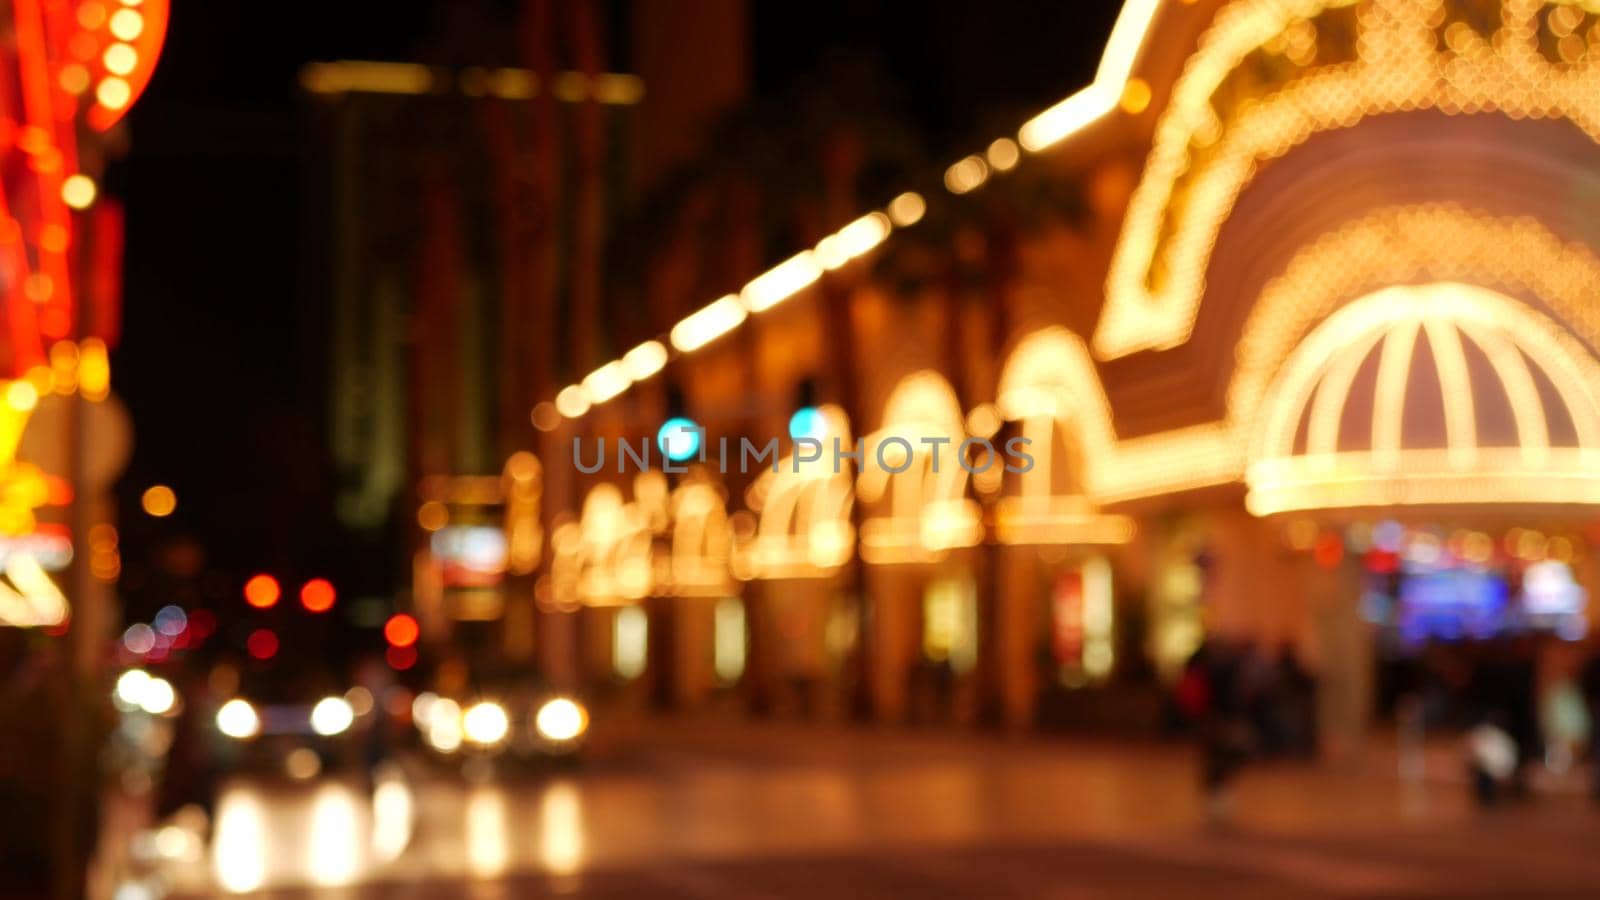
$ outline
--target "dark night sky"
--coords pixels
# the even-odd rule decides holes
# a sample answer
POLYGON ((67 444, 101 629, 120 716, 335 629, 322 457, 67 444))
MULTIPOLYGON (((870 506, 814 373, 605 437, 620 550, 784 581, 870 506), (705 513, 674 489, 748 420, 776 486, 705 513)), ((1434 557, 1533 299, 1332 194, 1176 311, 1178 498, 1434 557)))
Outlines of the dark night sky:
MULTIPOLYGON (((139 490, 157 480, 174 484, 181 502, 175 520, 155 524, 127 514, 125 546, 139 543, 141 528, 183 529, 200 536, 214 564, 225 569, 324 566, 322 557, 335 553, 318 373, 317 310, 309 308, 319 274, 305 270, 301 228, 316 201, 302 189, 296 74, 304 62, 320 59, 412 59, 433 40, 443 9, 458 14, 462 5, 404 0, 297 3, 268 10, 258 5, 200 0, 175 4, 166 50, 149 91, 131 115, 131 154, 108 175, 108 190, 124 198, 128 211, 125 335, 116 357, 116 381, 134 416, 137 450, 123 484, 124 510, 131 511, 139 490)), ((909 118, 940 157, 963 154, 1088 80, 1118 5, 1110 0, 1041 3, 928 0, 915 4, 884 4, 832 0, 810 3, 752 2, 753 69, 757 94, 787 92, 831 57, 873 57, 897 81, 909 118)), ((491 10, 511 8, 509 1, 479 4, 491 10)))

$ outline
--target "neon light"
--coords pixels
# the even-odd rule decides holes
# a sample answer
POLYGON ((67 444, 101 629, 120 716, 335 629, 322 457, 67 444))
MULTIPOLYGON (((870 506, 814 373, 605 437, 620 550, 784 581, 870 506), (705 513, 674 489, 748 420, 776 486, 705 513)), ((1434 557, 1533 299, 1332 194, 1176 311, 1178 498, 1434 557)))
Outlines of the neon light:
POLYGON ((748 312, 737 296, 729 295, 717 300, 679 322, 671 331, 670 340, 674 347, 683 353, 693 352, 731 331, 744 321, 748 312))
POLYGON ((1260 516, 1301 509, 1393 506, 1421 503, 1591 503, 1600 497, 1600 474, 1592 469, 1600 453, 1600 364, 1582 345, 1553 322, 1517 302, 1481 287, 1446 282, 1385 289, 1342 307, 1302 341, 1264 398, 1260 438, 1246 474, 1248 508, 1260 516), (1370 356, 1374 332, 1381 338, 1368 448, 1329 452, 1325 436, 1308 442, 1305 454, 1294 452, 1294 431, 1314 390, 1319 405, 1329 388, 1320 382, 1338 377, 1333 393, 1348 393, 1350 382, 1341 374, 1370 356), (1446 447, 1412 448, 1401 445, 1409 384, 1417 374, 1410 361, 1420 329, 1437 345, 1454 348, 1434 355, 1443 362, 1434 367, 1446 408, 1446 447), (1515 446, 1480 446, 1472 410, 1449 412, 1451 403, 1472 403, 1474 388, 1464 360, 1464 340, 1483 348, 1514 407, 1529 405, 1518 420, 1515 446), (1551 447, 1543 404, 1524 359, 1532 361, 1555 389, 1578 434, 1578 447, 1551 447))
POLYGON ((1154 18, 1161 5, 1159 0, 1127 0, 1119 15, 1092 83, 1029 120, 1018 132, 1019 143, 1030 152, 1040 152, 1068 138, 1117 108, 1154 18))
POLYGON ((740 299, 751 312, 763 312, 790 298, 817 280, 823 271, 812 252, 805 251, 781 263, 749 282, 740 294, 740 299))
POLYGON ((1277 61, 1308 27, 1314 43, 1320 15, 1342 14, 1355 0, 1235 0, 1219 10, 1175 85, 1170 102, 1160 118, 1143 178, 1131 202, 1107 281, 1107 302, 1093 341, 1097 354, 1108 358, 1181 344, 1189 338, 1203 291, 1204 273, 1215 239, 1241 191, 1265 161, 1277 158, 1317 133, 1354 126, 1368 116, 1409 109, 1435 109, 1450 116, 1491 110, 1512 117, 1566 118, 1600 140, 1600 70, 1594 53, 1574 62, 1551 61, 1540 52, 1538 34, 1544 0, 1503 0, 1498 31, 1488 40, 1449 15, 1454 6, 1435 0, 1373 0, 1355 10, 1358 31, 1353 61, 1318 61, 1315 43, 1311 55, 1282 66, 1277 61), (1227 80, 1260 53, 1272 58, 1279 81, 1239 103, 1226 91, 1227 80), (1425 24, 1442 8, 1440 25, 1425 24))
POLYGON ((667 420, 660 427, 657 434, 657 443, 662 453, 675 462, 683 462, 689 460, 699 452, 701 445, 700 426, 694 420, 684 417, 675 417, 667 420))
POLYGON ((878 465, 864 466, 857 485, 857 494, 876 513, 862 520, 859 548, 864 561, 876 564, 918 563, 940 560, 949 550, 978 544, 983 534, 981 511, 976 502, 966 496, 968 472, 954 457, 965 434, 963 417, 955 393, 943 376, 931 370, 920 370, 904 377, 890 394, 885 406, 882 429, 865 440, 864 451, 876 457, 889 449, 885 438, 910 433, 920 438, 944 437, 947 444, 910 443, 910 458, 890 462, 900 473, 878 465), (934 453, 940 454, 940 463, 934 466, 934 453))

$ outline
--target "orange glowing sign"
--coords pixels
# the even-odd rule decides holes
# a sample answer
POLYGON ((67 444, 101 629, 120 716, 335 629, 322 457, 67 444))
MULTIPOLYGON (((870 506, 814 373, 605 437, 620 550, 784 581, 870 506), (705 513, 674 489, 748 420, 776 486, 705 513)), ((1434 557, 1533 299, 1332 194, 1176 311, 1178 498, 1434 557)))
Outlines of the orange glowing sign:
POLYGON ((72 2, 17 0, 9 5, 10 20, 1 22, 10 38, 0 52, 0 211, 0 282, 10 285, 4 296, 10 355, 4 362, 12 375, 21 375, 44 362, 47 341, 69 337, 78 317, 73 276, 83 269, 73 257, 77 232, 115 210, 97 208, 98 186, 85 168, 78 144, 82 126, 102 133, 122 118, 147 85, 164 41, 170 0, 79 0, 72 2))
POLYGON ((96 130, 105 131, 120 120, 143 92, 153 72, 165 39, 169 9, 169 0, 87 0, 78 5, 78 23, 83 29, 74 36, 67 48, 75 60, 63 68, 78 67, 62 78, 74 86, 82 84, 93 100, 86 114, 87 123, 96 130), (83 70, 88 75, 86 83, 78 72, 83 70))

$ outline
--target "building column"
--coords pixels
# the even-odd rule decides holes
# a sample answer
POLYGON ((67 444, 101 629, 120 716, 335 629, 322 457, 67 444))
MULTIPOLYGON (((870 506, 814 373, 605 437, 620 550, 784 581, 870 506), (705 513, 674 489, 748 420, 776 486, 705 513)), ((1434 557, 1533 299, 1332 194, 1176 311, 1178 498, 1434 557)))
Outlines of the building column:
POLYGON ((1376 661, 1373 634, 1360 614, 1360 571, 1349 559, 1331 571, 1305 562, 1313 592, 1311 597, 1318 666, 1317 725, 1323 756, 1334 761, 1350 761, 1360 749, 1371 724, 1376 661))
POLYGON ((997 550, 999 594, 994 598, 995 603, 993 620, 1001 722, 1008 729, 1024 729, 1034 724, 1040 687, 1036 651, 1040 638, 1040 604, 1037 594, 1038 572, 1038 555, 1032 548, 1002 547, 997 550))
POLYGON ((887 566, 869 566, 866 571, 867 603, 872 604, 867 634, 863 637, 867 646, 869 695, 874 719, 897 724, 907 720, 910 710, 910 681, 920 641, 920 601, 919 581, 901 567, 887 566))
POLYGON ((671 629, 672 655, 672 704, 679 709, 691 709, 702 705, 716 687, 717 677, 714 668, 714 613, 716 598, 700 596, 670 598, 674 614, 668 620, 671 629))

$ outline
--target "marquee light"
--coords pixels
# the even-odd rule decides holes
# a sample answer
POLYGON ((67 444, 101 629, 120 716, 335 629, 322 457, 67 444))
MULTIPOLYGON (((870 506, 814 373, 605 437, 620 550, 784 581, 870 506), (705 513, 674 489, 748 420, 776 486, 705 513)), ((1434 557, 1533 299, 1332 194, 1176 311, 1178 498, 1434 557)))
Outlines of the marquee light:
MULTIPOLYGON (((746 545, 740 547, 737 562, 746 576, 762 579, 830 577, 852 558, 856 537, 850 514, 855 499, 849 462, 834 466, 826 454, 813 461, 806 457, 797 461, 793 454, 779 460, 776 470, 762 473, 749 495, 749 506, 758 513, 755 532, 746 545)), ((811 436, 826 435, 826 440, 838 439, 841 446, 854 446, 849 420, 842 408, 829 404, 800 411, 812 413, 805 432, 811 436)))
POLYGON ((1031 119, 1019 130, 1018 139, 1023 148, 1031 152, 1042 151, 1066 139, 1116 109, 1121 98, 1160 4, 1160 0, 1130 0, 1123 5, 1092 83, 1031 119))
MULTIPOLYGON (((1246 418, 1258 407, 1268 382, 1313 323, 1327 317, 1349 298, 1420 278, 1485 285, 1505 294, 1536 296, 1592 347, 1600 347, 1600 311, 1591 300, 1600 293, 1600 260, 1581 244, 1565 244, 1533 219, 1489 217, 1450 203, 1385 208, 1350 222, 1309 243, 1263 291, 1245 323, 1237 346, 1235 371, 1226 396, 1230 421, 1246 418)), ((1518 412, 1539 408, 1537 403, 1517 402, 1518 412)), ((1516 387, 1521 379, 1502 374, 1508 386, 1516 387)))
POLYGON ((845 263, 865 255, 884 241, 889 235, 892 227, 890 217, 881 212, 873 212, 859 218, 841 228, 838 232, 823 239, 817 246, 815 256, 822 267, 829 270, 838 268, 845 263))
POLYGON ((878 465, 864 466, 856 484, 860 501, 876 505, 875 513, 863 519, 860 532, 860 552, 864 561, 875 564, 921 563, 939 560, 950 550, 979 544, 983 536, 982 511, 967 495, 968 470, 954 457, 966 436, 962 412, 954 390, 943 376, 930 369, 907 374, 892 390, 885 405, 882 429, 865 440, 864 452, 874 458, 889 447, 879 447, 890 436, 912 434, 922 438, 947 438, 947 443, 931 445, 921 440, 910 444, 910 465, 897 473, 878 465), (941 454, 939 465, 934 466, 934 453, 941 454))
MULTIPOLYGON (((868 212, 821 239, 813 250, 803 251, 751 280, 738 295, 726 295, 680 320, 669 333, 670 345, 680 353, 694 352, 737 328, 752 313, 761 313, 787 300, 817 281, 823 274, 864 256, 883 243, 896 227, 907 227, 922 219, 927 205, 922 197, 912 191, 897 195, 884 211, 868 212)), ((586 389, 571 385, 555 399, 556 410, 569 419, 583 417, 592 406, 617 396, 631 385, 660 371, 668 360, 666 348, 658 341, 650 341, 635 348, 621 360, 607 363, 589 377, 601 376, 586 389), (616 375, 628 378, 630 382, 617 387, 616 375)))
POLYGON ((991 169, 1002 172, 1012 170, 1020 160, 1020 150, 1017 144, 1010 139, 1001 137, 990 143, 985 154, 985 159, 991 169))
MULTIPOLYGON (((1227 414, 1222 420, 1135 438, 1120 438, 1113 430, 1109 403, 1084 341, 1064 328, 1047 328, 1023 339, 1006 362, 997 402, 1006 419, 1021 420, 1031 415, 1066 416, 1084 451, 1083 477, 1088 498, 1100 505, 1242 481, 1268 384, 1309 328, 1353 296, 1423 277, 1488 285, 1512 294, 1537 296, 1591 347, 1600 347, 1600 312, 1590 298, 1600 294, 1600 261, 1580 244, 1565 244, 1532 219, 1488 217, 1448 203, 1383 209, 1346 224, 1309 243, 1262 292, 1243 328, 1227 393, 1227 414)), ((1530 374, 1519 372, 1515 347, 1501 348, 1494 329, 1467 323, 1459 333, 1484 351, 1509 394, 1524 455, 1535 462, 1548 439, 1542 404, 1530 374)), ((1322 382, 1328 393, 1310 401, 1309 432, 1320 447, 1330 443, 1337 431, 1333 401, 1344 399, 1334 387, 1342 376, 1331 366, 1322 382)), ((1454 400, 1458 434, 1470 433, 1459 395, 1454 400)), ((1454 452, 1459 460, 1472 458, 1459 440, 1454 452)), ((1448 349, 1435 352, 1440 359, 1453 355, 1448 349)))
POLYGON ((721 298, 680 321, 672 330, 670 337, 672 345, 681 352, 688 353, 699 349, 736 328, 747 317, 747 311, 737 296, 729 295, 721 298))
MULTIPOLYGON (((1123 102, 1138 57, 1161 0, 1126 0, 1118 17, 1092 84, 1024 123, 1015 142, 1005 136, 990 143, 985 154, 966 157, 946 171, 946 187, 957 194, 981 187, 992 171, 1007 171, 1018 163, 1021 148, 1034 153, 1053 145, 1116 109, 1123 102)), ((819 241, 815 248, 789 260, 747 285, 739 299, 753 312, 760 312, 792 296, 822 275, 884 242, 894 228, 911 227, 926 214, 926 201, 919 193, 907 191, 896 196, 882 213, 871 213, 819 241)), ((357 82, 371 77, 374 90, 420 94, 434 89, 434 73, 393 70, 386 64, 348 63, 313 64, 302 71, 302 85, 315 92, 328 93, 367 89, 357 82)), ((672 346, 681 352, 692 352, 741 325, 744 317, 728 310, 725 297, 679 322, 670 335, 672 346)), ((470 70, 462 75, 462 91, 475 95, 495 91, 493 85, 510 85, 518 99, 534 96, 539 79, 531 72, 504 69, 491 71, 470 70)), ((642 85, 618 85, 618 92, 634 103, 642 93, 642 85)), ((582 417, 589 409, 572 397, 570 418, 582 417)))
MULTIPOLYGON (((618 486, 604 482, 591 488, 584 500, 578 522, 567 521, 553 531, 551 538, 552 560, 549 595, 540 603, 558 610, 572 610, 582 605, 611 606, 631 603, 648 596, 655 585, 653 554, 654 533, 644 502, 626 502, 618 486)), ((642 473, 635 481, 635 493, 639 498, 652 493, 658 473, 642 473)))
POLYGON ((725 597, 734 592, 730 568, 732 538, 722 493, 708 480, 693 479, 675 489, 670 498, 671 520, 671 553, 667 579, 657 587, 659 591, 677 596, 725 597))
POLYGON ((1514 118, 1566 118, 1600 141, 1600 69, 1595 54, 1554 61, 1541 53, 1539 37, 1546 0, 1503 0, 1497 32, 1487 38, 1448 14, 1454 8, 1437 0, 1374 0, 1355 9, 1358 32, 1351 61, 1319 59, 1318 27, 1324 14, 1348 15, 1355 0, 1235 0, 1220 9, 1173 88, 1172 98, 1160 119, 1142 180, 1133 195, 1108 277, 1106 306, 1093 340, 1097 355, 1111 359, 1143 349, 1167 348, 1187 341, 1197 313, 1207 265, 1220 228, 1261 163, 1281 156, 1319 132, 1351 127, 1370 116, 1408 109, 1434 109, 1451 116, 1490 110, 1514 118), (1278 83, 1264 95, 1229 107, 1228 79, 1258 54, 1285 60, 1278 83), (1447 14, 1435 23, 1429 17, 1442 8, 1447 14), (1297 43, 1311 52, 1294 53, 1297 43))
MULTIPOLYGON (((169 0, 106 0, 105 5, 113 8, 109 15, 88 23, 80 17, 79 23, 89 38, 84 44, 94 54, 96 46, 104 48, 98 55, 100 78, 94 85, 95 104, 87 110, 86 117, 90 126, 99 131, 106 131, 122 118, 146 88, 165 40, 169 14, 169 0)), ((86 87, 94 76, 90 75, 82 84, 86 87)))
POLYGON ((555 400, 556 410, 563 416, 567 418, 578 418, 586 414, 591 407, 592 402, 586 389, 580 385, 570 385, 558 393, 555 400))
POLYGON ((763 312, 790 298, 816 281, 822 275, 822 268, 811 251, 805 251, 779 264, 748 283, 740 294, 740 298, 751 312, 763 312))
POLYGON ((944 178, 944 184, 949 191, 955 194, 964 194, 975 190, 983 185, 989 177, 990 171, 989 167, 983 158, 972 154, 947 168, 944 178))
POLYGON ((622 360, 622 365, 629 377, 636 383, 652 377, 663 369, 668 359, 668 352, 665 346, 658 341, 652 340, 638 345, 626 353, 622 360))
POLYGON ((1296 509, 1378 506, 1414 503, 1589 502, 1600 496, 1600 478, 1592 467, 1600 455, 1600 363, 1561 327, 1519 303, 1487 289, 1462 284, 1436 283, 1385 289, 1339 309, 1301 342, 1265 396, 1261 437, 1246 476, 1250 511, 1263 515, 1296 509), (1444 410, 1446 447, 1412 449, 1401 444, 1412 380, 1419 376, 1410 359, 1420 339, 1429 342, 1444 410), (1511 446, 1482 446, 1475 424, 1474 385, 1465 361, 1464 344, 1480 348, 1514 409, 1516 436, 1511 446), (1350 450, 1336 444, 1337 421, 1345 417, 1352 382, 1346 375, 1375 353, 1379 359, 1366 447, 1350 450), (1552 448, 1543 398, 1534 385, 1530 365, 1555 389, 1563 418, 1573 423, 1579 446, 1552 448), (1304 452, 1296 451, 1296 433, 1310 403, 1313 410, 1304 452))
POLYGON ((591 373, 583 380, 582 385, 588 399, 592 406, 602 404, 619 395, 629 387, 632 381, 626 366, 620 361, 612 361, 591 373))
POLYGON ((926 202, 920 194, 913 192, 905 192, 895 197, 888 206, 887 211, 892 224, 897 227, 908 227, 920 221, 926 212, 926 202))

